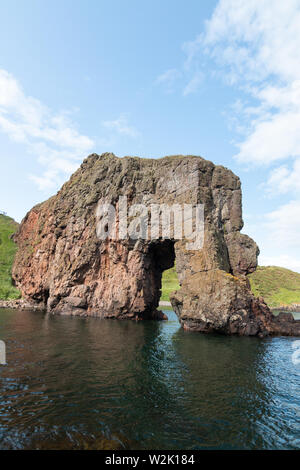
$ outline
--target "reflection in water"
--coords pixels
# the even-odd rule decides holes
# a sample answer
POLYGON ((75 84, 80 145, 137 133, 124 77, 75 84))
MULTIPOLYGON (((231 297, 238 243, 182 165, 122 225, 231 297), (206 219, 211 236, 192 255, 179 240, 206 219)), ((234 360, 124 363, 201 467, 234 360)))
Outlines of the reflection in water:
POLYGON ((265 339, 228 337, 188 333, 180 329, 175 315, 167 311, 169 322, 138 322, 90 319, 46 315, 36 312, 1 310, 0 315, 0 336, 7 344, 7 366, 0 368, 0 448, 39 448, 42 441, 44 446, 66 448, 144 448, 149 449, 244 448, 299 448, 299 378, 300 368, 295 367, 291 360, 293 338, 281 338, 265 339))

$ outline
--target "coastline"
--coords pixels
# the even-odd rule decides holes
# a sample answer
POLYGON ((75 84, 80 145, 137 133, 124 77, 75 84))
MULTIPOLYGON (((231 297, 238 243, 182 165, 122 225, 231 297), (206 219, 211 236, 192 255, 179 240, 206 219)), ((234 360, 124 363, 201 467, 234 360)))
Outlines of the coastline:
MULTIPOLYGON (((39 310, 43 310, 45 308, 35 304, 34 304, 23 299, 15 299, 1 300, 0 298, 0 308, 25 309, 39 310)), ((300 312, 300 304, 293 304, 291 305, 280 306, 269 308, 273 313, 280 312, 300 312)), ((159 307, 173 307, 170 301, 159 301, 159 307)))
POLYGON ((31 303, 23 299, 10 299, 6 300, 0 300, 0 309, 3 308, 17 309, 24 310, 44 310, 44 307, 42 307, 36 304, 31 303))
POLYGON ((272 313, 277 312, 298 312, 296 313, 300 312, 300 304, 292 304, 290 305, 280 306, 276 307, 272 307, 271 309, 272 313))

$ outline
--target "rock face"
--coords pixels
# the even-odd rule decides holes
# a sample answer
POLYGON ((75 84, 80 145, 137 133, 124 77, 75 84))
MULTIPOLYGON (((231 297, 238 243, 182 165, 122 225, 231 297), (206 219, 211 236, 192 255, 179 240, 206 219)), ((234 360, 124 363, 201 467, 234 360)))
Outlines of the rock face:
POLYGON ((19 247, 13 269, 13 279, 25 299, 56 313, 124 319, 145 319, 162 318, 157 310, 160 294, 162 272, 173 266, 176 258, 176 270, 182 287, 171 295, 171 302, 183 327, 191 330, 243 335, 300 334, 299 322, 289 319, 277 321, 263 301, 254 297, 250 290, 247 274, 253 272, 257 265, 258 248, 254 241, 240 232, 243 226, 241 204, 241 188, 239 178, 227 169, 195 156, 173 156, 160 159, 142 159, 135 157, 117 158, 114 154, 90 155, 55 196, 33 208, 23 220, 15 239, 19 247), (119 196, 126 196, 129 207, 135 204, 145 204, 148 208, 152 204, 204 204, 204 245, 202 249, 192 250, 187 248, 186 240, 177 238, 171 233, 169 237, 152 240, 126 238, 120 239, 108 238, 104 240, 97 235, 97 205, 110 203, 118 208, 119 196))

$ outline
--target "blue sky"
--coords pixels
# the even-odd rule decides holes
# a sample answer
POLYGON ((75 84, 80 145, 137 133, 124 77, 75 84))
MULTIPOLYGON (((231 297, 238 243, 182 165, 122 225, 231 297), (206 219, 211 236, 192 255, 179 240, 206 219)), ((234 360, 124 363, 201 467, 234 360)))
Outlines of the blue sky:
POLYGON ((155 157, 173 154, 196 154, 230 168, 242 179, 245 231, 257 241, 261 249, 260 264, 276 264, 300 271, 300 60, 300 0, 255 0, 185 1, 87 0, 1 0, 0 5, 0 151, 1 165, 0 208, 19 221, 32 206, 54 194, 85 157, 92 152, 113 151, 117 156, 132 155, 155 157))

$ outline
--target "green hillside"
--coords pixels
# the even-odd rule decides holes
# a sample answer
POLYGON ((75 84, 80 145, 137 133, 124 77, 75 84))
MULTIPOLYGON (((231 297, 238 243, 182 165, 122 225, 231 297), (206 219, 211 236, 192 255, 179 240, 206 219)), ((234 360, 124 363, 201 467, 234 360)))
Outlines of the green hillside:
MULTIPOLYGON (((281 267, 268 266, 270 267, 258 267, 256 271, 249 276, 252 290, 255 295, 264 297, 265 300, 269 306, 273 308, 296 303, 300 304, 300 274, 281 267)), ((171 268, 163 273, 162 280, 162 293, 161 300, 169 300, 169 293, 179 288, 177 276, 175 268, 171 268)))
POLYGON ((162 294, 160 300, 165 301, 169 301, 169 296, 172 291, 179 289, 179 284, 177 274, 175 268, 175 267, 169 269, 164 271, 162 277, 162 294))
POLYGON ((0 299, 15 299, 20 297, 20 293, 17 289, 13 287, 11 277, 11 271, 12 265, 16 250, 17 249, 15 244, 10 238, 12 234, 17 230, 18 224, 11 218, 5 215, 0 214, 0 299))
POLYGON ((284 268, 273 266, 266 267, 258 267, 256 271, 249 276, 252 290, 256 296, 262 296, 270 307, 277 307, 294 304, 300 304, 300 274, 284 268))

